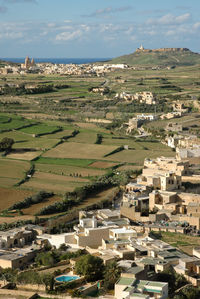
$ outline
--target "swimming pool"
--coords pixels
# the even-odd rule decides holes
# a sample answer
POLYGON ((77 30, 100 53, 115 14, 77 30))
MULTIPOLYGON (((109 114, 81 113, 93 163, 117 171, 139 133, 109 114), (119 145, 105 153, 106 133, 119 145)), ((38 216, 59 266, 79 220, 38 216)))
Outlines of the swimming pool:
POLYGON ((61 282, 67 282, 76 280, 80 278, 79 276, 71 275, 62 275, 57 277, 56 276, 56 281, 61 282))

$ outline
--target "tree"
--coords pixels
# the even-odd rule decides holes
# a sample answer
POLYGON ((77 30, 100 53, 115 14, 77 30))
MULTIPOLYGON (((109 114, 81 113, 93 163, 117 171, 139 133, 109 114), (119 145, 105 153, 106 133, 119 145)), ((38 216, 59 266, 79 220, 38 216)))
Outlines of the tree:
POLYGON ((6 268, 4 269, 0 269, 0 279, 2 280, 6 280, 6 281, 14 283, 16 280, 17 272, 19 272, 15 269, 10 268, 6 268))
POLYGON ((164 282, 168 282, 169 288, 169 294, 173 294, 175 290, 176 290, 180 288, 188 283, 184 276, 177 273, 175 271, 171 265, 170 267, 163 271, 164 272, 158 273, 157 272, 156 279, 156 280, 164 282))
POLYGON ((11 138, 4 137, 1 141, 0 144, 0 151, 10 151, 12 147, 13 143, 14 145, 14 140, 11 138))
POLYGON ((59 253, 57 251, 53 250, 54 251, 44 252, 38 253, 35 259, 35 261, 39 266, 43 265, 44 266, 52 266, 58 262, 59 260, 59 253))
POLYGON ((103 275, 104 267, 102 259, 99 259, 101 258, 90 255, 83 255, 76 263, 75 268, 75 272, 80 275, 85 276, 85 279, 88 281, 95 281, 99 279, 102 279, 103 275))
POLYGON ((52 291, 54 290, 54 286, 55 282, 54 277, 52 274, 48 273, 47 274, 43 274, 42 278, 42 282, 43 282, 46 288, 46 291, 52 291))
POLYGON ((121 273, 121 269, 118 266, 116 262, 117 261, 112 261, 114 262, 110 262, 105 268, 104 275, 104 288, 107 290, 114 289, 114 286, 116 282, 119 278, 121 273))
POLYGON ((185 298, 190 299, 199 299, 200 297, 200 289, 198 288, 196 288, 192 286, 187 286, 189 287, 184 288, 181 292, 183 296, 184 294, 185 298))

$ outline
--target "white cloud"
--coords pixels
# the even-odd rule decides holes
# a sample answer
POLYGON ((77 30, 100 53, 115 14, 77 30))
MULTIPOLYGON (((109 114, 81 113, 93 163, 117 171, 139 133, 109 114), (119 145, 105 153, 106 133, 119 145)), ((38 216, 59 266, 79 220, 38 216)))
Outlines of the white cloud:
POLYGON ((23 33, 21 32, 7 32, 3 33, 0 33, 0 39, 11 39, 11 40, 15 39, 19 39, 23 38, 23 33))
POLYGON ((170 25, 181 24, 188 21, 191 17, 190 13, 187 13, 179 16, 175 16, 171 14, 167 14, 159 18, 155 19, 152 18, 147 20, 147 24, 162 25, 170 25))
POLYGON ((43 43, 51 47, 58 43, 64 45, 67 43, 74 47, 79 42, 85 47, 97 44, 107 46, 109 47, 109 41, 112 42, 113 47, 119 47, 122 45, 138 44, 142 43, 154 48, 156 47, 175 46, 177 37, 177 41, 181 41, 183 47, 191 47, 185 42, 188 37, 190 41, 199 35, 200 22, 187 22, 191 15, 186 14, 180 16, 166 15, 158 19, 160 23, 150 22, 152 23, 140 23, 126 22, 122 23, 106 22, 93 23, 89 22, 80 23, 76 22, 61 21, 57 22, 30 22, 0 22, 0 37, 1 41, 5 40, 5 44, 9 41, 15 40, 18 45, 24 43, 32 45, 39 45, 43 43))
POLYGON ((189 20, 191 16, 190 13, 186 13, 186 14, 181 15, 175 18, 175 20, 177 23, 181 23, 185 22, 189 20))
POLYGON ((196 22, 193 26, 194 29, 199 29, 200 27, 200 22, 196 22))
POLYGON ((72 32, 64 32, 57 34, 55 39, 57 40, 55 41, 67 41, 76 39, 81 37, 82 36, 82 32, 79 30, 72 32))

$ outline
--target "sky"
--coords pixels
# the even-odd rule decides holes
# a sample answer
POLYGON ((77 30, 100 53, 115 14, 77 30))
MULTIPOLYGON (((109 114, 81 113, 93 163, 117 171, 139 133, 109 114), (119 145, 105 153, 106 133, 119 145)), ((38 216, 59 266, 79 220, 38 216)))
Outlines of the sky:
POLYGON ((142 44, 146 48, 153 49, 163 47, 185 47, 190 49, 195 52, 200 52, 200 0, 96 0, 0 0, 0 57, 23 57, 27 56, 40 58, 109 58, 131 53, 142 44))

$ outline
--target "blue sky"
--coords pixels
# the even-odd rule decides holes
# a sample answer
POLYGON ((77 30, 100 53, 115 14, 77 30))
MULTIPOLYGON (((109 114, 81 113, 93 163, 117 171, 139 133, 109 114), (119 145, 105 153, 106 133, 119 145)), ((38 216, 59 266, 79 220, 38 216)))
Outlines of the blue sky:
POLYGON ((196 52, 200 52, 200 1, 198 0, 126 0, 0 0, 0 57, 23 57, 27 55, 34 57, 56 57, 60 58, 85 57, 114 57, 133 52, 141 43, 146 48, 173 47, 186 47, 196 52))

